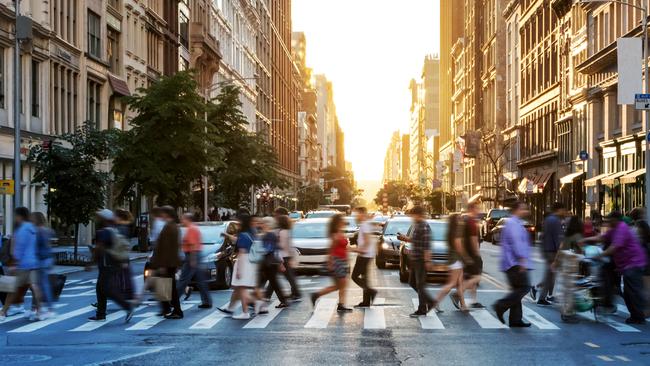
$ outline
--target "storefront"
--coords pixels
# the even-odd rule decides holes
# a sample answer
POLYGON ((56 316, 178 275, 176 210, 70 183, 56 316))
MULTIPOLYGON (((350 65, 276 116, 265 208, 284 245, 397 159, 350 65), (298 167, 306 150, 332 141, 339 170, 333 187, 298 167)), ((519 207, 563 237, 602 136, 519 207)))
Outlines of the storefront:
POLYGON ((540 228, 547 208, 551 206, 554 200, 555 192, 553 185, 555 178, 555 172, 547 170, 543 171, 541 170, 536 173, 525 174, 518 186, 518 193, 524 202, 529 203, 531 214, 530 221, 540 228))
POLYGON ((585 206, 585 191, 584 180, 585 174, 581 171, 568 174, 560 178, 560 200, 571 213, 581 216, 584 214, 585 206))

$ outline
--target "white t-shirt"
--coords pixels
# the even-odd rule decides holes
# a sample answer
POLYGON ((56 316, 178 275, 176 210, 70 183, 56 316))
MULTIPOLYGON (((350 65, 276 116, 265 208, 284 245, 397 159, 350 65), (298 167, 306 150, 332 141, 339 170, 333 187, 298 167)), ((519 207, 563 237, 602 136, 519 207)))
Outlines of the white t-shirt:
POLYGON ((370 222, 366 221, 360 226, 357 242, 358 248, 367 250, 360 256, 367 258, 375 258, 377 249, 375 241, 372 239, 374 238, 372 234, 373 230, 373 226, 370 222), (366 244, 366 233, 371 241, 366 244))
POLYGON ((279 253, 282 258, 290 257, 292 252, 291 235, 289 230, 280 230, 278 233, 278 241, 279 253))

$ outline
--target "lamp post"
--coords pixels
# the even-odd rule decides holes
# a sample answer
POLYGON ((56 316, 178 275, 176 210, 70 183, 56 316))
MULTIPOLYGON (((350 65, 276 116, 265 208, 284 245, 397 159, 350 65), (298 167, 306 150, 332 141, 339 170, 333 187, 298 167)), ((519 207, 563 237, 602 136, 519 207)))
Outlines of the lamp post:
MULTIPOLYGON (((648 39, 647 24, 648 11, 647 7, 643 5, 638 5, 624 1, 616 0, 582 0, 579 2, 584 4, 593 3, 615 3, 634 8, 641 11, 643 15, 642 18, 643 48, 643 56, 644 78, 645 84, 644 93, 650 93, 650 80, 648 58, 648 39)), ((645 185, 644 189, 645 193, 645 203, 644 207, 647 209, 650 205, 650 143, 648 136, 650 133, 650 110, 646 109, 645 112, 645 134, 644 138, 646 147, 645 152, 645 166, 646 170, 645 175, 645 185)))

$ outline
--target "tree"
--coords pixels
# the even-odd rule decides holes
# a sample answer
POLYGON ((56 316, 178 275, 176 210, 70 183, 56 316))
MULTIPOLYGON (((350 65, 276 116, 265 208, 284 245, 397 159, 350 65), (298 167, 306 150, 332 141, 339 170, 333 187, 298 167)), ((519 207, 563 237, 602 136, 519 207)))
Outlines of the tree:
POLYGON ((406 206, 410 197, 411 193, 411 189, 408 184, 401 182, 396 181, 392 181, 388 182, 378 191, 374 201, 379 207, 383 206, 384 193, 388 194, 387 195, 387 202, 389 207, 398 208, 402 208, 406 206))
POLYGON ((481 153, 487 164, 484 168, 488 169, 492 177, 492 181, 489 186, 483 186, 484 192, 487 188, 494 193, 494 197, 486 197, 489 199, 493 199, 495 203, 495 207, 501 207, 504 195, 506 189, 505 182, 503 175, 508 162, 507 155, 512 145, 512 139, 504 140, 500 133, 491 132, 483 135, 481 153))
POLYGON ((303 211, 307 211, 312 210, 317 208, 324 194, 322 189, 317 185, 310 186, 304 187, 298 191, 297 195, 298 201, 298 205, 299 209, 303 211))
POLYGON ((335 188, 337 190, 338 198, 333 202, 328 202, 322 201, 321 204, 351 204, 355 193, 355 185, 350 173, 343 170, 335 166, 329 166, 323 170, 323 178, 325 181, 325 193, 331 192, 331 188, 335 188))
POLYGON ((50 214, 58 219, 64 227, 74 226, 74 258, 77 259, 77 237, 79 224, 88 224, 93 217, 96 211, 104 207, 107 200, 107 189, 109 182, 109 176, 108 172, 96 170, 96 164, 114 156, 117 150, 119 134, 117 130, 97 130, 92 123, 87 122, 72 133, 64 134, 54 141, 46 141, 41 144, 33 144, 30 148, 27 160, 36 168, 33 182, 46 184, 48 188, 45 198, 50 214))
POLYGON ((447 211, 454 211, 456 206, 455 205, 455 196, 447 192, 439 191, 433 191, 426 199, 430 206, 433 213, 443 213, 442 207, 443 205, 443 193, 445 200, 445 207, 447 211))
POLYGON ((122 150, 115 158, 113 172, 117 178, 118 196, 123 198, 129 196, 137 185, 139 194, 154 198, 158 204, 171 204, 177 207, 184 206, 190 199, 190 185, 204 174, 206 167, 217 165, 224 154, 213 148, 214 144, 208 141, 219 137, 211 131, 212 127, 204 121, 205 101, 197 91, 198 86, 193 72, 185 71, 171 76, 163 76, 148 88, 139 90, 140 94, 127 99, 128 105, 138 115, 130 121, 132 129, 125 133, 121 141, 122 150))
POLYGON ((261 133, 253 133, 248 131, 248 122, 241 109, 240 89, 234 85, 223 84, 219 94, 208 106, 208 120, 210 124, 212 133, 219 137, 210 140, 214 150, 221 151, 223 155, 223 163, 215 167, 209 175, 215 191, 211 199, 215 205, 235 208, 245 203, 250 203, 251 187, 260 187, 265 186, 277 188, 285 188, 287 183, 278 172, 277 154, 271 145, 267 143, 265 135, 261 133))

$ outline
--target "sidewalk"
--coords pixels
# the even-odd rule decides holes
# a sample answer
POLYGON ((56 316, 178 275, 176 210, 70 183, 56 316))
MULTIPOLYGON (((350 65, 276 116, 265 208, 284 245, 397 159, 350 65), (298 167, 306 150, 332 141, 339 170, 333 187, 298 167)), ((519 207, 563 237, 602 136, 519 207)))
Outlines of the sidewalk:
MULTIPOLYGON (((54 265, 51 272, 53 274, 67 274, 84 271, 86 267, 80 266, 68 266, 54 265)), ((130 261, 134 261, 138 260, 145 259, 149 256, 149 252, 145 253, 137 252, 130 252, 129 257, 130 261)), ((57 246, 52 248, 52 252, 55 253, 67 252, 72 253, 74 252, 74 246, 57 246)), ((90 256, 89 250, 87 246, 78 246, 78 254, 86 256, 90 256)))

